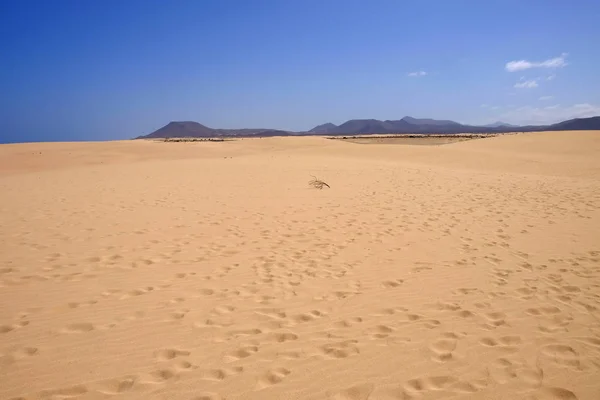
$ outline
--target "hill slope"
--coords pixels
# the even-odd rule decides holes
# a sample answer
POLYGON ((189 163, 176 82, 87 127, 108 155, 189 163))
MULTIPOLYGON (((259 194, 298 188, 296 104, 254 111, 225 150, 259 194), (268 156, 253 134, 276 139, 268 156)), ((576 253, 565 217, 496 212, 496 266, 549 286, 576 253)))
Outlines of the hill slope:
POLYGON ((309 131, 310 133, 321 134, 325 134, 334 133, 338 130, 338 126, 332 123, 324 123, 326 124, 319 125, 315 127, 309 131))
POLYGON ((573 119, 554 124, 549 127, 548 130, 600 130, 600 115, 595 117, 587 118, 581 118, 573 119))
POLYGON ((197 137, 210 136, 214 130, 203 125, 197 122, 189 121, 183 121, 177 122, 173 121, 161 128, 143 137, 146 138, 161 138, 184 137, 197 137))

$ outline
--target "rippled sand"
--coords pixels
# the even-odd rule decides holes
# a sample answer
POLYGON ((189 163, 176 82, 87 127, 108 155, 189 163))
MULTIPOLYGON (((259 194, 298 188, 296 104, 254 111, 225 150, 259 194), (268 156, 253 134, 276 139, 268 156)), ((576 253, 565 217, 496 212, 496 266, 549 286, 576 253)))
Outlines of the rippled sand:
POLYGON ((317 138, 269 138, 221 142, 173 143, 145 141, 0 145, 0 399, 333 399, 340 400, 481 399, 598 400, 600 394, 600 132, 554 132, 511 135, 436 146, 365 145, 317 138), (310 189, 311 174, 327 182, 332 188, 310 189))

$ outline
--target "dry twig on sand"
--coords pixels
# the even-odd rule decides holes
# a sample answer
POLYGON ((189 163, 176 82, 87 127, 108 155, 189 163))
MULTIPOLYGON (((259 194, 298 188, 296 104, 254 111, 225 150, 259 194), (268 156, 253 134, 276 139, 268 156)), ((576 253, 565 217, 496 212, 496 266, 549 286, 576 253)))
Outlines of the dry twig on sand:
POLYGON ((330 187, 330 185, 329 185, 325 182, 321 180, 320 180, 314 176, 310 175, 314 178, 310 181, 309 180, 309 185, 315 188, 319 189, 323 189, 323 187, 331 188, 330 187))

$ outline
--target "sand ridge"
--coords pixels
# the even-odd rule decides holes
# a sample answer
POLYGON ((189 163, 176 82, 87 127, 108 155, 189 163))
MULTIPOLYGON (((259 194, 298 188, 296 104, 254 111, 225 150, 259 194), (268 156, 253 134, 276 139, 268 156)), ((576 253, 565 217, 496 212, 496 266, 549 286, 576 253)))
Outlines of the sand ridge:
POLYGON ((600 162, 600 132, 547 132, 481 139, 440 146, 363 145, 319 138, 268 138, 226 142, 172 143, 141 141, 97 143, 50 143, 0 146, 0 399, 371 399, 483 399, 596 400, 600 393, 600 162), (310 189, 311 174, 331 184, 331 189, 310 189))

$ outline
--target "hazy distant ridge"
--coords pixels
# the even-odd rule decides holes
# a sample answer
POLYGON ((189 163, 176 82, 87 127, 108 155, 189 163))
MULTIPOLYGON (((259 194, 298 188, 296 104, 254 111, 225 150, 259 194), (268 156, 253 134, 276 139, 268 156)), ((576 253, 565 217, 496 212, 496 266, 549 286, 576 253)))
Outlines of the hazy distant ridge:
POLYGON ((138 138, 208 137, 257 137, 307 135, 340 135, 410 133, 436 134, 471 133, 497 133, 521 131, 568 130, 600 130, 600 116, 594 117, 573 119, 550 125, 528 126, 518 126, 499 122, 483 126, 465 125, 449 120, 419 119, 406 116, 399 120, 356 119, 347 121, 339 126, 332 123, 327 123, 317 126, 307 132, 294 132, 282 130, 265 128, 243 129, 217 129, 208 127, 197 122, 189 121, 171 122, 163 127, 149 134, 138 138))

